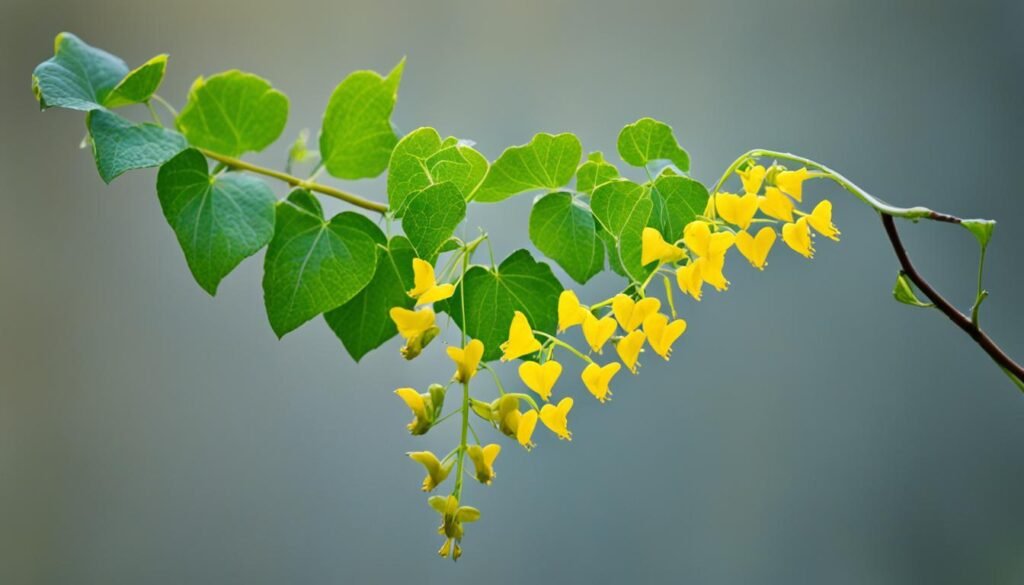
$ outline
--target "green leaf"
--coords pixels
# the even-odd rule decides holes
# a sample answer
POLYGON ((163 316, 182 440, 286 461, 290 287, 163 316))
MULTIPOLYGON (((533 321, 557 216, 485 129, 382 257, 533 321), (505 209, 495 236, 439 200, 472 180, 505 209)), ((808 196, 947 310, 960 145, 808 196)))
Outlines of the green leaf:
POLYGON ((325 320, 342 342, 348 352, 357 362, 370 351, 378 347, 396 335, 397 330, 389 315, 390 309, 397 306, 411 309, 416 301, 406 293, 415 286, 412 263, 416 253, 407 239, 399 235, 387 242, 378 228, 377 266, 373 278, 367 286, 349 301, 340 307, 324 314, 325 320))
POLYGON ((442 141, 435 128, 424 127, 413 131, 401 139, 395 147, 388 166, 388 178, 387 182, 389 207, 401 218, 408 196, 433 184, 450 181, 456 185, 464 198, 468 197, 482 180, 487 171, 488 165, 486 158, 471 147, 451 138, 442 141))
POLYGON ((477 191, 474 199, 481 202, 496 202, 520 193, 541 189, 558 189, 568 184, 572 178, 579 163, 582 152, 582 147, 577 137, 569 132, 556 135, 539 132, 527 145, 510 147, 492 164, 483 182, 477 191))
POLYGON ((348 179, 375 177, 387 168, 391 153, 397 142, 390 120, 397 98, 397 94, 405 62, 404 57, 385 78, 373 71, 357 71, 352 73, 339 84, 332 94, 324 115, 320 140, 321 155, 326 169, 332 176, 348 179))
POLYGON ((607 182, 620 176, 616 167, 610 163, 606 162, 601 152, 594 152, 589 154, 587 160, 577 169, 576 176, 576 190, 585 193, 592 193, 595 188, 607 182))
POLYGON ((670 242, 681 238, 686 225, 695 220, 704 213, 709 197, 708 190, 698 181, 678 175, 663 175, 655 181, 653 193, 663 204, 661 222, 657 227, 670 242))
POLYGON ((624 127, 619 135, 617 143, 619 154, 623 161, 633 166, 644 167, 650 162, 660 160, 669 160, 683 171, 689 171, 689 157, 687 152, 679 146, 673 134, 672 128, 666 124, 651 118, 643 118, 624 127))
POLYGON ((598 223, 598 228, 597 233, 598 237, 604 244, 610 268, 617 274, 626 278, 631 278, 623 265, 618 252, 618 240, 604 229, 598 223))
POLYGON ((277 206, 275 231, 266 255, 263 284, 265 304, 270 324, 279 338, 316 316, 344 305, 364 288, 374 276, 377 260, 376 243, 369 234, 377 227, 367 218, 354 212, 341 213, 326 222, 319 202, 307 191, 298 188, 277 206))
POLYGON ((893 291, 893 295, 896 300, 901 303, 913 306, 925 308, 933 307, 933 304, 922 301, 918 298, 908 277, 901 271, 898 275, 893 291))
POLYGON ((88 112, 86 121, 91 140, 93 153, 100 177, 108 184, 124 172, 131 170, 159 166, 168 161, 188 146, 185 138, 178 133, 150 123, 133 123, 107 110, 98 109, 88 112))
POLYGON ((604 268, 604 247, 598 238, 596 221, 591 211, 575 203, 572 194, 563 191, 546 195, 536 201, 531 212, 529 223, 529 231, 530 239, 539 250, 555 261, 576 281, 583 284, 604 268))
POLYGON ((961 221, 961 225, 970 231, 977 239, 982 248, 986 248, 992 236, 996 222, 994 220, 978 219, 966 219, 961 221))
POLYGON ((430 186, 412 194, 407 198, 402 219, 402 227, 419 257, 433 262, 442 246, 453 234, 455 229, 466 216, 466 203, 459 189, 451 181, 430 186))
POLYGON ((37 66, 32 75, 33 90, 42 108, 58 107, 86 111, 102 107, 106 98, 117 84, 128 74, 129 70, 123 60, 107 52, 90 46, 71 33, 63 32, 57 35, 54 45, 54 57, 37 66))
MULTIPOLYGON (((609 248, 609 256, 617 255, 619 263, 626 273, 636 281, 642 281, 650 272, 640 263, 642 250, 642 231, 648 224, 654 205, 649 191, 642 186, 624 179, 618 179, 606 183, 595 190, 591 198, 591 210, 609 236, 605 241, 609 248)), ((616 263, 612 260, 613 269, 616 263)))
POLYGON ((512 253, 495 270, 479 266, 471 267, 452 297, 443 305, 444 309, 467 335, 482 342, 484 346, 484 361, 496 360, 502 353, 499 346, 506 340, 514 311, 523 311, 533 328, 553 334, 557 325, 557 311, 558 297, 564 289, 547 264, 535 260, 528 251, 522 249, 512 253), (463 328, 462 294, 465 294, 465 315, 467 323, 463 328))
POLYGON ((114 88, 104 101, 106 107, 111 108, 138 103, 148 102, 159 87, 164 77, 168 58, 165 53, 152 58, 144 64, 128 73, 114 88))
POLYGON ((211 295, 215 294, 221 280, 244 260, 265 246, 274 234, 276 199, 271 189, 261 180, 239 173, 223 173, 216 176, 210 176, 206 158, 195 149, 188 149, 164 164, 158 173, 157 192, 165 217, 176 234, 192 273, 201 287, 211 295))
POLYGON ((236 70, 230 70, 207 78, 199 77, 193 84, 186 104, 176 121, 177 126, 193 146, 206 149, 224 155, 234 157, 249 152, 257 152, 266 148, 280 136, 287 121, 289 105, 288 98, 282 93, 272 88, 269 82, 258 76, 236 70))

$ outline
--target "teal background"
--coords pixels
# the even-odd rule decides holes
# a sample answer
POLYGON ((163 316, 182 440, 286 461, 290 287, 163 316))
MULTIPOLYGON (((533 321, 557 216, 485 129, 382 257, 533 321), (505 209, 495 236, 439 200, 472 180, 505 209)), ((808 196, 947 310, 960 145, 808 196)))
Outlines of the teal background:
MULTIPOLYGON (((154 171, 135 172, 104 187, 80 143, 84 130, 81 113, 38 110, 28 86, 32 67, 51 55, 53 35, 66 29, 137 64, 162 51, 172 55, 162 94, 180 106, 194 77, 236 67, 263 75, 291 97, 290 121, 280 144, 250 159, 280 167, 288 141, 303 127, 316 128, 332 87, 354 68, 388 69, 404 54, 409 58, 394 121, 404 132, 424 124, 473 141, 491 158, 540 131, 575 131, 586 147, 612 153, 619 128, 645 114, 670 122, 692 156, 694 176, 709 183, 740 153, 755 146, 798 152, 833 166, 884 200, 1000 220, 990 251, 983 323, 1010 354, 1024 358, 1020 145, 1024 142, 1024 6, 1019 2, 782 1, 778 2, 406 2, 5 0, 0 13, 0 404, 0 584, 367 583, 1022 583, 1024 573, 1024 398, 977 347, 938 314, 897 305, 889 295, 898 266, 874 214, 830 185, 808 185, 808 199, 833 198, 842 243, 821 240, 813 263, 778 247, 761 274, 732 259, 730 292, 679 305, 690 326, 670 364, 646 356, 642 376, 616 379, 614 401, 601 407, 577 386, 571 445, 538 432, 540 446, 529 455, 510 447, 499 457, 495 486, 470 485, 467 500, 483 509, 483 521, 470 527, 459 564, 437 560, 436 517, 417 490, 422 473, 402 453, 426 447, 446 452, 456 429, 418 440, 405 434, 408 411, 390 392, 397 386, 427 384, 451 373, 440 342, 415 363, 400 362, 395 341, 354 365, 321 320, 277 341, 265 320, 260 287, 261 257, 245 262, 211 299, 193 281, 156 201, 154 171)), ((963 308, 971 302, 977 250, 971 234, 949 225, 900 225, 919 268, 963 308)), ((525 242, 529 196, 472 209, 470 220, 491 230, 501 257, 525 242)), ((363 181, 347 187, 382 201, 383 181, 363 181)), ((609 276, 580 294, 594 300, 618 284, 609 276)))

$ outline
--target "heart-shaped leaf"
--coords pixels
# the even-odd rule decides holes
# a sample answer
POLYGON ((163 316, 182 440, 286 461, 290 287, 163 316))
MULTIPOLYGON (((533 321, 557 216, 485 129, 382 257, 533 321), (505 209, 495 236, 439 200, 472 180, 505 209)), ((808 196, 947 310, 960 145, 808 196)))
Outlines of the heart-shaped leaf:
POLYGON ((98 109, 89 112, 86 119, 97 169, 102 179, 108 183, 125 172, 131 170, 159 166, 168 161, 188 146, 184 137, 178 133, 150 123, 133 123, 105 109, 98 109))

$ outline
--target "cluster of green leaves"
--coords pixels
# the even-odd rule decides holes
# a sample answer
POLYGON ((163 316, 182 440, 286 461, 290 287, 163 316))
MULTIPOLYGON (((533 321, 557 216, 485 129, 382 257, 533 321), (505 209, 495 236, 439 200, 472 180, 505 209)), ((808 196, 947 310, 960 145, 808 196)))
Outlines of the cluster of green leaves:
MULTIPOLYGON (((399 137, 391 123, 405 60, 385 76, 372 71, 355 71, 336 87, 327 104, 319 136, 319 162, 327 173, 342 180, 387 175, 387 233, 365 215, 345 211, 328 219, 313 192, 298 187, 280 201, 262 178, 234 170, 231 159, 263 150, 280 138, 288 121, 289 99, 260 76, 234 70, 196 79, 172 129, 164 128, 151 106, 154 122, 133 122, 113 109, 134 104, 149 105, 163 78, 168 58, 164 54, 131 71, 120 59, 65 32, 57 37, 54 57, 36 67, 32 86, 42 108, 59 107, 87 111, 87 127, 100 176, 108 182, 128 170, 159 166, 156 192, 165 216, 178 239, 191 272, 203 290, 215 295, 221 281, 243 261, 265 247, 263 287, 267 316, 276 335, 283 336, 321 314, 356 361, 398 334, 387 314, 392 307, 413 307, 406 291, 413 287, 412 260, 419 257, 432 263, 464 244, 455 235, 471 203, 490 203, 525 194, 536 195, 529 221, 529 240, 576 282, 585 283, 608 266, 634 283, 642 281, 651 270, 641 265, 641 232, 646 227, 655 227, 671 240, 681 237, 683 227, 704 211, 709 195, 704 186, 687 176, 690 159, 667 125, 647 117, 625 127, 617 140, 618 154, 625 163, 645 170, 647 182, 630 182, 598 151, 584 157, 579 139, 571 134, 537 134, 525 145, 509 147, 492 163, 469 143, 425 127, 399 137), (392 220, 401 226, 402 235, 393 234, 392 220), (210 159, 229 163, 210 169, 210 159)), ((495 266, 471 266, 451 299, 439 304, 468 335, 484 342, 487 360, 497 358, 515 310, 525 313, 534 327, 553 333, 557 323, 557 298, 564 288, 549 265, 521 248, 495 266)), ((294 160, 310 157, 303 137, 291 150, 294 160)))

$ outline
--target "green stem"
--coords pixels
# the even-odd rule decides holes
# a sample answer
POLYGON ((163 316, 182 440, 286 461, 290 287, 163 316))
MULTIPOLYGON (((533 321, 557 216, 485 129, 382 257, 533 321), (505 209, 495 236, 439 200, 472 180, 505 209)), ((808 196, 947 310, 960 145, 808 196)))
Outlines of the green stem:
MULTIPOLYGON (((464 462, 467 446, 467 434, 469 430, 469 416, 471 408, 471 400, 469 392, 469 382, 462 382, 463 393, 463 399, 461 407, 462 415, 460 440, 457 458, 457 471, 453 495, 461 502, 464 462)), ((464 287, 460 287, 462 314, 462 324, 460 331, 462 347, 464 348, 467 342, 466 329, 465 293, 464 287)), ((462 260, 462 278, 464 278, 469 266, 469 253, 464 253, 462 260)), ((465 249, 469 249, 468 245, 465 249)))
POLYGON ((179 115, 178 111, 167 101, 158 94, 154 94, 150 97, 158 103, 163 107, 176 119, 179 115))
POLYGON ((502 384, 500 378, 497 373, 490 365, 485 362, 481 362, 480 366, 485 369, 491 374, 493 378, 499 393, 499 395, 505 395, 506 393, 502 384))
POLYGON ((532 331, 536 335, 540 335, 546 338, 555 345, 567 349, 573 353, 578 357, 588 363, 591 364, 595 363, 593 359, 577 350, 576 348, 560 339, 545 332, 536 330, 532 331))
POLYGON ((971 318, 972 322, 976 327, 979 326, 979 311, 982 303, 988 295, 987 291, 983 291, 983 273, 987 246, 982 244, 980 255, 978 270, 976 299, 971 311, 971 318))
POLYGON ((150 113, 154 123, 161 127, 163 127, 162 121, 159 115, 150 101, 146 101, 145 104, 150 113))

